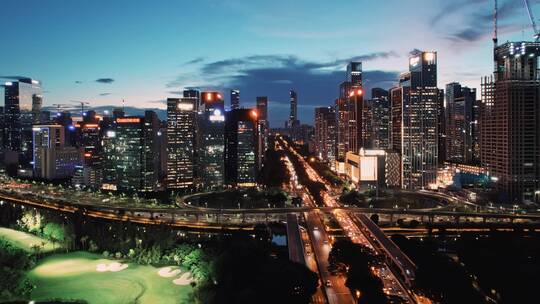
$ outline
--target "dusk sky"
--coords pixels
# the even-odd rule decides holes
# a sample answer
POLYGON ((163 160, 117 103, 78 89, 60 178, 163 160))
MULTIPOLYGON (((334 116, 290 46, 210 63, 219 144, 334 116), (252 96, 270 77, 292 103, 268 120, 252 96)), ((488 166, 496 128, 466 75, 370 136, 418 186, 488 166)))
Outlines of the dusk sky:
MULTIPOLYGON (((201 0, 197 1, 161 0, 152 1, 70 0, 1 1, 0 26, 2 30, 2 46, 0 50, 0 77, 24 76, 42 80, 45 93, 45 104, 67 103, 71 100, 87 100, 93 105, 119 105, 124 98, 128 106, 164 109, 166 97, 177 97, 185 87, 220 90, 224 93, 228 106, 228 89, 235 88, 241 89, 241 105, 252 106, 256 96, 269 96, 271 126, 282 126, 288 112, 288 92, 291 88, 298 91, 300 121, 312 123, 314 106, 332 105, 338 94, 338 85, 344 78, 344 68, 350 59, 363 61, 364 82, 367 89, 378 86, 388 88, 394 84, 399 73, 407 70, 407 54, 414 49, 438 51, 438 84, 441 89, 447 82, 457 81, 472 87, 479 87, 480 77, 492 73, 492 0, 461 1, 457 0, 327 1, 305 1, 279 0, 265 1, 201 0)), ((521 0, 499 0, 499 41, 532 39, 532 30, 521 0)), ((530 2, 535 16, 540 18, 540 0, 530 2)))

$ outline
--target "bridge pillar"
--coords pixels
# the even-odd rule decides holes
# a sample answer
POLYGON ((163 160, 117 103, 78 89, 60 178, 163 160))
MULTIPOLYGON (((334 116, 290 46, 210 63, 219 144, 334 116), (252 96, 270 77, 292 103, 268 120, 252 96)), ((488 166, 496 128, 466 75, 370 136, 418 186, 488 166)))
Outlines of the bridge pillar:
POLYGON ((455 223, 458 224, 459 224, 460 220, 460 216, 458 215, 457 215, 453 218, 455 218, 455 223))
POLYGON ((425 216, 421 215, 420 220, 421 223, 425 222, 424 221, 424 217, 425 216))
POLYGON ((510 223, 513 223, 514 222, 514 218, 510 217, 510 223))
POLYGON ((245 216, 246 218, 245 212, 242 212, 242 223, 245 223, 245 216))
POLYGON ((390 214, 390 223, 393 224, 394 222, 393 218, 394 220, 394 214, 392 214, 394 213, 390 214))
POLYGON ((487 219, 487 217, 483 217, 483 223, 486 223, 487 219))
POLYGON ((429 223, 433 223, 434 221, 434 215, 429 215, 428 218, 429 223))
POLYGON ((269 223, 268 222, 268 213, 265 212, 265 224, 269 223))

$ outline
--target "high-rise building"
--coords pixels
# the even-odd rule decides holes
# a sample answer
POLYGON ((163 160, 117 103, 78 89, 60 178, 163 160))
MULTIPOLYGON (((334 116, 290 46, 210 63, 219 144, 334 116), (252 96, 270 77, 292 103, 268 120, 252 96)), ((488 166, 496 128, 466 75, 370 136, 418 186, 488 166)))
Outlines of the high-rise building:
POLYGON ((315 110, 315 151, 319 158, 320 159, 328 163, 332 166, 334 165, 335 157, 336 135, 336 112, 334 107, 317 107, 315 110))
POLYGON ((495 185, 501 194, 500 199, 506 203, 519 203, 527 201, 539 201, 540 191, 540 78, 539 68, 540 42, 508 42, 499 46, 494 49, 494 55, 495 69, 493 77, 482 79, 482 98, 480 123, 481 153, 481 163, 488 171, 495 185))
POLYGON ((34 125, 33 130, 33 173, 34 177, 49 180, 63 179, 72 177, 75 173, 76 167, 82 165, 82 150, 70 146, 66 146, 65 141, 65 130, 63 126, 59 125, 34 125))
POLYGON ((195 143, 195 135, 196 129, 195 128, 197 116, 196 107, 198 100, 196 97, 186 97, 182 98, 167 98, 167 174, 166 183, 168 189, 176 189, 193 187, 195 175, 195 152, 196 148, 195 143))
POLYGON ((225 126, 225 179, 227 184, 239 187, 251 187, 256 186, 258 174, 258 136, 257 132, 258 126, 258 113, 256 109, 235 109, 226 113, 225 126))
POLYGON ((343 162, 345 159, 346 153, 351 151, 357 153, 361 146, 367 148, 371 146, 371 112, 369 108, 369 103, 364 102, 364 92, 362 86, 362 66, 361 62, 350 62, 347 66, 346 80, 340 84, 340 96, 336 101, 336 125, 337 129, 336 156, 336 160, 343 162))
POLYGON ((350 62, 347 66, 346 76, 346 80, 340 84, 340 98, 345 99, 349 97, 351 91, 355 91, 362 87, 362 62, 350 62))
MULTIPOLYGON (((292 90, 289 91, 290 109, 289 118, 287 124, 287 128, 291 129, 291 133, 294 133, 294 128, 296 128, 299 124, 297 113, 298 101, 298 96, 296 91, 292 90)), ((294 135, 293 138, 294 140, 294 135)))
POLYGON ((152 111, 146 111, 144 117, 136 116, 126 116, 116 118, 114 128, 108 130, 103 138, 104 146, 104 152, 103 189, 125 192, 150 192, 154 191, 158 188, 157 171, 158 170, 156 145, 154 141, 157 136, 158 127, 156 114, 152 111))
POLYGON ((5 163, 9 166, 8 173, 14 173, 14 169, 18 166, 25 168, 29 168, 32 160, 32 124, 38 123, 39 115, 43 101, 41 83, 36 80, 28 78, 22 78, 15 81, 5 83, 5 106, 4 110, 5 132, 5 146, 6 150, 5 157, 5 163))
POLYGON ((258 155, 258 168, 261 169, 263 163, 265 151, 267 150, 268 140, 269 125, 268 116, 268 98, 265 96, 257 96, 256 99, 256 106, 258 117, 258 150, 259 148, 258 155))
MULTIPOLYGON (((446 160, 459 163, 471 164, 475 161, 473 151, 475 145, 473 132, 474 124, 474 107, 476 100, 476 89, 472 89, 467 87, 463 87, 458 83, 454 82, 446 85, 446 118, 445 116, 446 124, 446 160)), ((444 157, 440 153, 440 158, 444 157)))
POLYGON ((240 90, 236 89, 234 89, 230 91, 230 108, 233 109, 239 109, 240 107, 240 90))
POLYGON ((406 189, 422 189, 435 185, 438 165, 438 145, 439 141, 438 126, 438 112, 440 93, 437 87, 437 52, 431 52, 413 51, 409 59, 409 73, 403 75, 400 80, 400 85, 403 89, 402 104, 402 132, 401 136, 402 174, 402 187, 406 189))
POLYGON ((374 149, 390 149, 390 112, 391 111, 390 104, 388 97, 388 91, 378 88, 374 88, 372 89, 371 109, 372 139, 372 145, 374 149))
POLYGON ((199 110, 199 108, 202 102, 200 99, 200 91, 195 89, 188 89, 183 91, 183 97, 186 98, 196 98, 195 109, 197 113, 199 110))
POLYGON ((202 92, 201 97, 201 103, 199 119, 197 126, 197 139, 198 161, 197 166, 199 170, 198 177, 202 186, 206 188, 212 188, 221 187, 224 182, 224 138, 225 118, 224 103, 222 95, 217 92, 202 92))

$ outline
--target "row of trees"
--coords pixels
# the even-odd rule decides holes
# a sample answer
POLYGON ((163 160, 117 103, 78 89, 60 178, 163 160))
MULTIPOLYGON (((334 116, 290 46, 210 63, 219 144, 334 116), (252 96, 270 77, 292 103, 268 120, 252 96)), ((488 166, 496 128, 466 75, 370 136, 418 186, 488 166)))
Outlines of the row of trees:
POLYGON ((197 288, 191 300, 195 303, 215 304, 288 303, 308 303, 316 290, 318 282, 317 275, 303 265, 291 262, 286 258, 276 258, 271 255, 266 244, 250 237, 234 236, 222 243, 213 266, 213 279, 206 281, 197 288))
POLYGON ((334 243, 329 256, 330 271, 339 273, 346 276, 346 285, 357 298, 357 303, 382 304, 388 303, 388 299, 383 290, 384 285, 378 276, 372 271, 371 267, 377 264, 378 258, 370 249, 359 244, 352 243, 349 239, 340 239, 334 243))
POLYGON ((21 249, 18 248, 12 245, 4 239, 0 238, 0 302, 3 302, 27 299, 33 287, 30 281, 26 277, 26 271, 32 268, 35 264, 35 257, 21 249))
POLYGON ((401 235, 393 235, 392 240, 414 261, 418 268, 416 272, 415 283, 420 293, 426 294, 430 298, 438 302, 451 304, 468 303, 485 303, 485 298, 481 292, 476 286, 473 276, 461 265, 457 263, 444 253, 439 251, 439 246, 435 240, 431 239, 409 239, 401 235))

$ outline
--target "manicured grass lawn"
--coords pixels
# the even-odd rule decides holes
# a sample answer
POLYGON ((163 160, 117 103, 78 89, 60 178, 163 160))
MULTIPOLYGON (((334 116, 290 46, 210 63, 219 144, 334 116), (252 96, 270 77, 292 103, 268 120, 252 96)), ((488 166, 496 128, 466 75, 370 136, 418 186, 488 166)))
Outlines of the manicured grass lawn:
POLYGON ((187 297, 192 288, 190 285, 176 285, 172 282, 176 277, 165 278, 158 275, 158 268, 129 263, 128 268, 115 272, 106 271, 102 272, 97 272, 98 264, 106 264, 119 261, 105 259, 99 255, 86 252, 74 252, 65 254, 56 254, 41 260, 37 266, 28 273, 28 277, 33 281, 36 286, 31 295, 31 300, 62 299, 81 299, 93 303, 187 303, 187 297))
POLYGON ((41 248, 41 252, 48 252, 59 248, 59 245, 53 246, 53 243, 47 240, 34 235, 28 233, 6 228, 0 227, 0 238, 3 238, 15 246, 20 248, 28 252, 33 252, 32 246, 36 245, 40 246, 45 245, 41 248))

